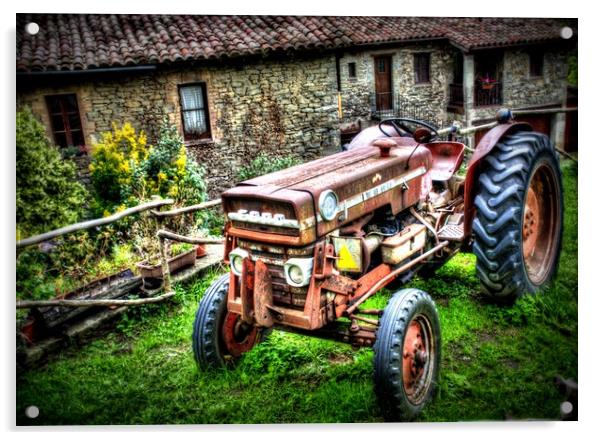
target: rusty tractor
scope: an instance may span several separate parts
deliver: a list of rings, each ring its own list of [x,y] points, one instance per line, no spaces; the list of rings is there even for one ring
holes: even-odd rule
[[[436,305],[426,291],[404,288],[393,294],[383,311],[364,307],[365,301],[390,283],[401,286],[420,270],[427,275],[462,249],[471,249],[476,256],[476,271],[486,293],[499,302],[510,303],[520,295],[535,292],[551,280],[558,267],[563,216],[561,176],[557,154],[546,135],[533,131],[529,124],[513,121],[509,110],[498,111],[498,124],[486,133],[463,168],[466,146],[452,139],[438,140],[438,129],[424,122],[405,118],[388,119],[357,134],[346,151],[240,183],[222,194],[223,209],[227,217],[224,258],[231,270],[212,284],[200,302],[193,328],[193,351],[200,368],[230,365],[263,340],[273,328],[374,348],[374,390],[386,421],[410,420],[416,417],[430,399],[438,379],[441,351],[441,331]]]

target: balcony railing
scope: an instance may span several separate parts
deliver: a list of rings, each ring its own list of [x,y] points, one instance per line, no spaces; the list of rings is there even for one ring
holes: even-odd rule
[[[457,84],[453,83],[449,85],[449,105],[456,107],[464,107],[464,91],[463,84]]]
[[[475,84],[475,92],[474,103],[475,107],[482,106],[489,106],[498,105],[502,104],[503,99],[503,95],[502,82],[498,82],[486,84],[478,81]]]
[[[377,94],[372,94],[371,101],[371,117],[376,120],[380,120],[395,117],[403,117],[421,120],[432,124],[436,126],[440,126],[442,122],[438,118],[435,109],[416,103],[410,102],[399,93],[395,94],[389,93],[387,97],[382,93]]]

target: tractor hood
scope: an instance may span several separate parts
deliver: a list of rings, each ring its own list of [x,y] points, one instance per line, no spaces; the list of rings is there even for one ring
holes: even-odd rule
[[[280,171],[245,181],[222,194],[224,211],[231,222],[230,233],[249,239],[301,246],[306,245],[334,230],[383,206],[389,205],[394,214],[414,204],[420,199],[423,181],[431,167],[431,152],[423,146],[415,148],[415,142],[410,138],[389,138],[398,145],[388,152],[372,145],[353,149]],[[329,221],[320,211],[320,196],[328,191],[333,191],[337,198],[336,213]]]

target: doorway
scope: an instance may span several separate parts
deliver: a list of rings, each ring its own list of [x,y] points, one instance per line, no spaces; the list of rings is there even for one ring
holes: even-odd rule
[[[376,56],[374,59],[375,67],[374,67],[376,107],[376,111],[391,110],[393,107],[392,83],[391,74],[391,55],[386,55],[384,56]]]

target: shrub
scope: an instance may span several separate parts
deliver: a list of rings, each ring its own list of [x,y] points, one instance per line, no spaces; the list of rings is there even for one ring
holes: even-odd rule
[[[205,200],[206,190],[204,179],[204,170],[192,158],[188,157],[183,141],[176,128],[165,121],[160,130],[160,136],[155,146],[148,145],[144,131],[137,133],[130,123],[126,123],[120,128],[114,125],[113,132],[103,133],[101,143],[94,146],[90,168],[92,180],[95,189],[98,207],[103,209],[104,214],[140,203],[154,195],[173,198],[178,205],[193,204]]]
[[[17,112],[16,119],[16,220],[18,237],[28,236],[54,229],[77,221],[82,217],[88,195],[84,187],[77,182],[75,165],[71,162],[63,160],[58,150],[52,146],[46,135],[43,125],[35,118],[30,109],[25,108]]]
[[[239,169],[238,176],[240,180],[247,180],[259,176],[277,171],[297,165],[301,163],[300,159],[294,156],[272,157],[263,153],[258,156],[248,165],[244,166]]]
[[[568,60],[568,73],[567,78],[568,84],[572,86],[577,87],[578,83],[578,57],[576,49],[569,55]]]
[[[113,123],[113,131],[102,133],[101,142],[95,145],[92,150],[92,160],[90,165],[91,179],[95,192],[95,208],[96,214],[106,215],[117,209],[122,209],[127,205],[132,205],[136,204],[133,198],[133,184],[139,185],[138,177],[133,174],[142,161],[148,157],[148,150],[146,136],[143,131],[137,134],[133,126],[129,123],[125,123],[121,128]],[[144,192],[144,188],[139,188],[142,192]]]
[[[176,127],[164,121],[160,131],[159,138],[156,145],[151,147],[147,158],[141,162],[135,173],[141,178],[136,181],[145,183],[146,190],[153,194],[173,198],[177,205],[186,205],[200,203],[206,199],[206,186],[204,180],[204,169],[195,162],[193,158],[188,156],[182,138],[178,132]],[[142,188],[136,188],[138,198],[144,195]]]

